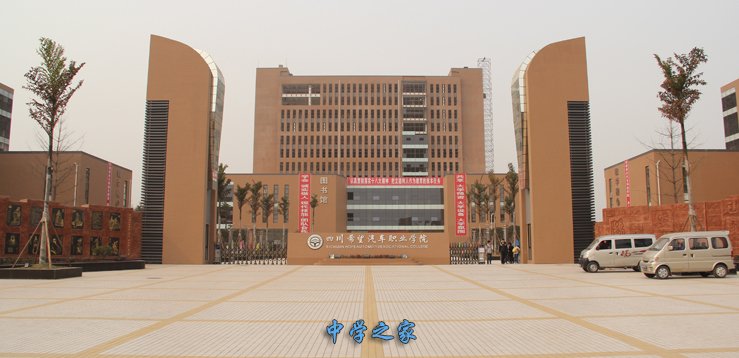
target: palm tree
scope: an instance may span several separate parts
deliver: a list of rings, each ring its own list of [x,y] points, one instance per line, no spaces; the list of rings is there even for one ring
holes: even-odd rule
[[[312,213],[312,220],[311,227],[313,232],[315,232],[315,210],[318,205],[318,200],[317,195],[314,194],[311,196],[310,205]]]
[[[701,79],[702,72],[696,73],[697,67],[702,63],[707,62],[707,57],[702,48],[695,47],[687,54],[674,54],[676,61],[670,57],[663,61],[658,55],[653,54],[664,76],[664,80],[661,85],[662,91],[659,91],[658,96],[663,103],[659,110],[664,118],[679,123],[681,130],[682,145],[684,168],[684,181],[687,188],[687,198],[689,210],[688,216],[691,231],[695,231],[697,227],[697,216],[693,205],[687,144],[685,128],[685,121],[694,103],[700,98],[701,92],[696,87],[707,83]]]
[[[482,218],[484,209],[483,206],[487,206],[487,201],[488,197],[485,193],[486,186],[477,181],[471,186],[469,195],[470,199],[475,206],[475,210],[477,214],[478,218],[478,237],[481,241],[482,234],[482,229],[480,225],[483,219]]]
[[[237,185],[234,195],[237,205],[239,212],[239,228],[238,239],[240,243],[242,239],[241,233],[242,235],[242,211],[243,207],[246,203],[247,196],[251,185],[247,182],[244,187]]]
[[[39,47],[36,52],[42,59],[41,65],[33,67],[24,75],[28,83],[23,88],[32,92],[39,99],[32,99],[27,103],[29,107],[29,116],[39,124],[48,138],[48,153],[45,177],[44,203],[42,221],[42,228],[39,255],[39,264],[51,264],[48,235],[48,204],[52,196],[53,171],[53,154],[54,134],[57,126],[60,122],[70,100],[83,83],[83,80],[74,84],[74,79],[85,63],[77,65],[74,60],[67,63],[67,59],[64,55],[64,48],[53,40],[46,38],[41,38]]]
[[[519,191],[518,186],[518,174],[514,169],[512,163],[508,163],[509,170],[506,174],[505,178],[508,188],[507,190],[508,194],[505,200],[504,207],[505,205],[505,211],[509,214],[513,228],[513,243],[517,239],[515,215],[516,197]]]
[[[283,243],[286,239],[285,238],[285,225],[287,221],[289,209],[289,200],[287,196],[288,195],[283,195],[278,204],[278,207],[279,213],[283,218],[282,222],[283,224],[282,228],[283,234]]]
[[[268,242],[268,233],[270,217],[273,214],[275,205],[274,194],[267,194],[262,197],[261,202],[262,215],[264,220],[266,224],[264,239],[265,246]]]
[[[258,182],[251,184],[248,190],[250,194],[247,200],[247,205],[250,207],[251,211],[253,231],[252,239],[256,245],[256,219],[260,208],[261,202],[262,191],[263,185],[261,181]]]
[[[223,244],[222,232],[220,227],[222,212],[221,212],[224,201],[225,202],[228,195],[228,187],[231,182],[231,179],[227,178],[225,172],[228,167],[229,166],[222,163],[220,163],[218,168],[217,177],[217,194],[216,192],[217,200],[217,239],[219,243]]]

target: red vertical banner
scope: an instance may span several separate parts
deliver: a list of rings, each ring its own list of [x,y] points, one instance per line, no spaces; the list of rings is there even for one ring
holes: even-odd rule
[[[625,179],[626,195],[626,207],[630,207],[631,202],[630,181],[630,177],[628,160],[625,161],[624,170]]]
[[[111,191],[112,171],[112,163],[109,162],[108,165],[107,181],[106,202],[106,206],[110,206],[111,195]]]
[[[454,183],[455,199],[455,218],[456,236],[463,236],[467,234],[467,225],[466,221],[467,215],[466,184],[466,174],[456,174]]]
[[[310,174],[304,173],[299,173],[299,233],[309,233],[311,229],[310,224]]]

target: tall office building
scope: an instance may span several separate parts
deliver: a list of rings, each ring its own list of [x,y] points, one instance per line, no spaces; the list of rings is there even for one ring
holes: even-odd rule
[[[722,107],[724,123],[725,139],[726,150],[739,150],[739,118],[737,112],[737,88],[739,88],[739,79],[721,87]]]
[[[321,174],[337,174],[349,177],[437,177],[454,173],[485,173],[485,159],[482,70],[478,68],[452,68],[447,76],[293,76],[286,67],[257,69],[255,118],[254,173],[295,173],[306,172]]]
[[[14,90],[0,82],[0,151],[8,151],[9,147],[11,123],[11,118]]]
[[[225,86],[221,72],[208,54],[167,38],[151,35],[147,90],[142,186],[143,217],[142,222],[142,257],[149,263],[186,263],[193,264],[209,262],[212,256],[216,221],[215,211],[218,161]]]
[[[588,245],[593,236],[594,205],[588,86],[585,38],[576,38],[548,45],[525,60],[514,75],[512,83],[513,108],[520,186],[517,211],[522,228],[522,243],[526,261],[534,263],[568,263],[577,258],[579,251]]]

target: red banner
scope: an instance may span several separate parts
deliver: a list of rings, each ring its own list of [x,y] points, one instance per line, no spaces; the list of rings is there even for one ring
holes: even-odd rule
[[[424,186],[439,186],[443,185],[443,177],[347,177],[347,186]]]
[[[310,209],[310,174],[304,173],[299,173],[299,191],[300,189],[299,198],[299,233],[310,233]]]
[[[111,196],[111,191],[112,171],[112,163],[108,163],[107,184],[106,202],[106,206],[110,206]]]
[[[466,174],[456,174],[454,186],[455,194],[455,218],[456,236],[463,236],[467,234],[467,225],[466,220],[467,216],[466,183]]]
[[[630,183],[630,177],[628,160],[625,161],[624,170],[625,179],[626,195],[626,207],[630,207],[631,202]]]

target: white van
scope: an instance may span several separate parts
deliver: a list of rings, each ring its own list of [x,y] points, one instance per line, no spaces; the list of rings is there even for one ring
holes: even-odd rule
[[[639,271],[639,263],[645,250],[655,242],[655,235],[649,234],[627,234],[625,235],[610,235],[598,237],[591,242],[587,248],[581,251],[579,262],[581,267],[587,272],[596,272],[602,268],[631,268],[635,271]]]
[[[665,234],[642,256],[641,269],[645,276],[651,278],[656,277],[660,279],[668,278],[672,273],[698,273],[705,277],[711,274],[718,278],[724,278],[729,272],[729,268],[733,266],[732,249],[728,231],[705,231],[701,232],[686,232]]]

